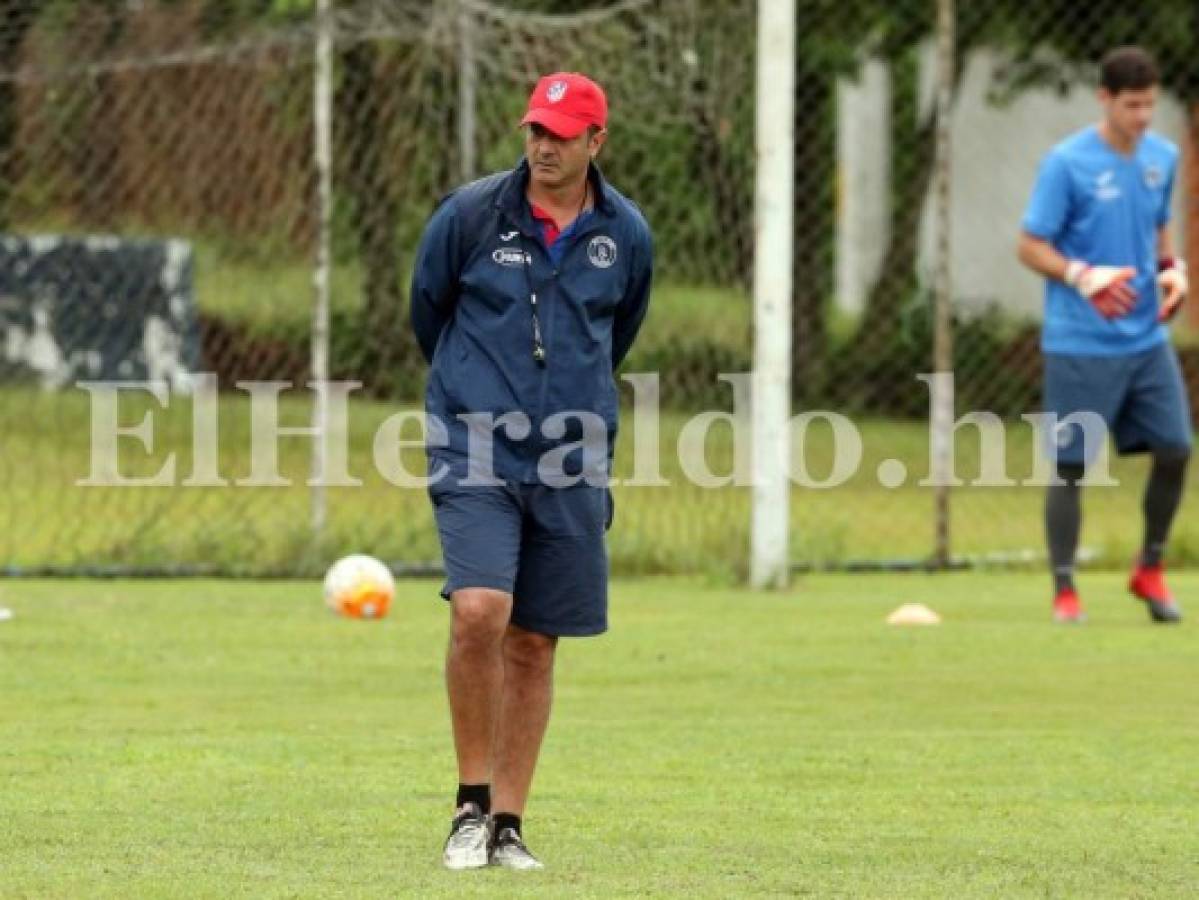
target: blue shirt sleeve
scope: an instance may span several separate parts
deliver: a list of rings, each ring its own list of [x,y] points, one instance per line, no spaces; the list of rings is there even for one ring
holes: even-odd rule
[[[1171,161],[1164,189],[1162,193],[1161,205],[1157,215],[1157,224],[1159,228],[1163,227],[1171,221],[1171,202],[1177,166],[1177,155]]]
[[[461,262],[460,258],[458,218],[452,200],[446,200],[433,214],[427,224],[417,251],[413,272],[410,294],[410,312],[411,324],[424,357],[430,364],[442,331],[451,318],[458,291]]]
[[[1022,221],[1023,230],[1034,237],[1053,242],[1059,238],[1067,221],[1070,208],[1071,188],[1069,171],[1065,160],[1060,153],[1051,152],[1042,161],[1029,203]]]
[[[648,310],[653,274],[653,252],[652,239],[648,227],[642,225],[638,242],[634,245],[630,260],[630,280],[625,295],[617,306],[614,319],[612,343],[612,366],[615,371],[630,350]]]

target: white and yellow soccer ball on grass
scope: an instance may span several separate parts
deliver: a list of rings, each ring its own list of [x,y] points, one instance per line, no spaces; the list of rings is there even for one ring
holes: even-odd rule
[[[368,555],[356,554],[338,559],[328,570],[324,579],[324,597],[326,605],[336,612],[346,617],[372,619],[386,616],[395,592],[394,578],[387,567],[377,559]]]

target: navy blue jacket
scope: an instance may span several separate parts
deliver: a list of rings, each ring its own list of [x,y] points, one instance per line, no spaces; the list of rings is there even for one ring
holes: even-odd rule
[[[582,439],[582,425],[570,419],[562,437],[544,438],[540,423],[555,413],[571,410],[601,415],[607,430],[607,446],[599,461],[605,467],[610,461],[618,424],[618,397],[613,372],[630,348],[647,311],[652,275],[652,242],[648,225],[637,207],[608,184],[594,165],[590,172],[594,208],[559,237],[550,255],[526,198],[529,169],[523,160],[516,168],[464,185],[446,197],[428,221],[416,258],[410,297],[412,326],[431,369],[426,390],[426,412],[444,424],[449,433],[436,442],[430,431],[429,456],[456,465],[466,461],[468,426],[456,417],[463,413],[522,413],[530,419],[531,431],[526,440],[514,440],[496,428],[492,464],[497,478],[536,484],[538,460],[544,453]],[[535,361],[531,292],[535,292],[545,358],[544,366]],[[594,453],[567,455],[566,474],[595,470]]]

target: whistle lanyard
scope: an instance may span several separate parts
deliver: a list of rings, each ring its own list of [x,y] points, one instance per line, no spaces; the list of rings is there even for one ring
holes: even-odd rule
[[[534,361],[542,368],[547,364],[547,352],[543,337],[539,315],[538,296],[534,287],[532,276],[532,256],[522,234],[521,239],[521,249],[524,257],[523,266],[529,299],[533,346],[532,352]],[[578,213],[573,221],[556,236],[555,244],[568,238],[575,232],[586,214],[585,206],[589,191],[588,187],[584,192]],[[547,247],[547,251],[553,256],[553,250]]]

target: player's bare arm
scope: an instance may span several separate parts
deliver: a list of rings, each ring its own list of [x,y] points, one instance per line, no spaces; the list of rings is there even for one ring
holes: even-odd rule
[[[1189,291],[1188,277],[1185,262],[1175,255],[1172,238],[1167,226],[1163,226],[1158,229],[1157,238],[1157,256],[1159,267],[1158,283],[1161,292],[1159,320],[1164,322],[1172,320],[1181,307]]]
[[[1132,267],[1092,265],[1080,260],[1068,260],[1050,242],[1026,233],[1021,234],[1018,246],[1018,258],[1026,266],[1042,276],[1064,282],[1076,288],[1106,318],[1117,318],[1130,312],[1136,303],[1137,293],[1128,282],[1136,272]]]

